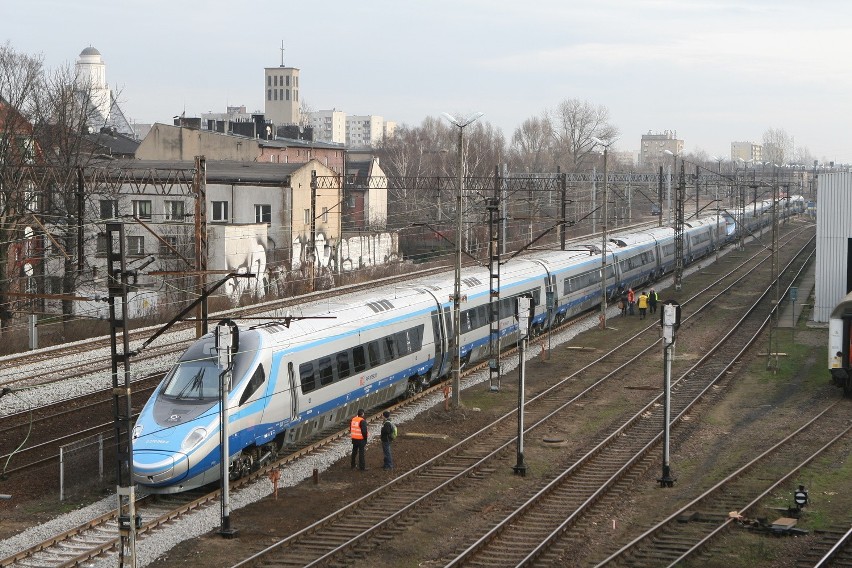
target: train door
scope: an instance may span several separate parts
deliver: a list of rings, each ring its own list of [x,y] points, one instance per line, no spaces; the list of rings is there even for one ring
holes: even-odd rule
[[[441,376],[444,369],[444,365],[449,361],[449,346],[447,342],[448,335],[444,327],[444,322],[438,310],[433,310],[431,313],[434,347],[434,363],[432,371],[432,379],[436,379]]]
[[[293,363],[291,360],[288,364],[288,381],[290,393],[291,411],[291,419],[295,419],[299,413],[299,399],[297,389],[298,387]]]
[[[431,296],[435,303],[435,309],[430,314],[434,345],[434,362],[430,379],[435,380],[448,374],[452,363],[453,344],[454,338],[452,316],[452,312],[449,306],[443,306],[431,289],[423,289],[421,290]]]
[[[553,320],[558,304],[558,288],[556,285],[556,276],[548,273],[548,275],[545,279],[545,308],[547,311],[546,328],[550,328],[552,326]]]
[[[443,330],[444,335],[443,342],[448,348],[444,356],[444,360],[441,365],[439,375],[441,377],[448,375],[450,371],[450,367],[455,354],[461,348],[456,343],[456,337],[460,338],[460,334],[457,336],[454,329],[453,314],[449,306],[442,306],[444,323]]]

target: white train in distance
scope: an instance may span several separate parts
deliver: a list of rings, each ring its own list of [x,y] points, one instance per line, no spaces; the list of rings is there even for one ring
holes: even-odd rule
[[[230,478],[238,478],[272,458],[284,447],[304,439],[332,425],[344,423],[360,408],[368,409],[411,394],[449,376],[453,359],[453,273],[446,274],[391,287],[382,287],[304,305],[290,325],[279,322],[240,327],[227,402],[229,409]],[[537,252],[501,265],[499,298],[500,346],[517,342],[516,297],[526,294],[534,299],[533,334],[598,305],[601,295],[602,257],[605,253],[606,292],[613,297],[630,288],[638,289],[675,269],[675,245],[673,228],[656,228],[611,236],[604,252],[599,241],[589,240],[564,251]],[[219,481],[219,376],[213,333],[198,339],[180,358],[153,393],[133,428],[133,479],[153,492],[178,492]],[[477,267],[461,271],[461,357],[464,365],[481,361],[489,356],[489,270]],[[683,260],[686,265],[716,250],[729,238],[726,220],[716,216],[685,222]],[[545,306],[548,293],[552,293],[552,307]]]

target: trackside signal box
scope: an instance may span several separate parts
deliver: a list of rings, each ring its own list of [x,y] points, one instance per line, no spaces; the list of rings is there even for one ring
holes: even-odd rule
[[[668,345],[672,344],[675,339],[675,334],[681,322],[681,306],[675,300],[668,300],[663,302],[660,316],[664,342]]]

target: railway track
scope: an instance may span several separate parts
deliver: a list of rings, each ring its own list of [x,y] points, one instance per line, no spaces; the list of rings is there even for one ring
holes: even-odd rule
[[[662,439],[663,409],[661,394],[598,444],[580,460],[565,470],[456,557],[447,562],[446,566],[528,566],[540,561],[547,565],[548,559],[541,560],[564,536],[581,516],[591,511],[592,507],[621,480],[642,465],[642,460],[657,448]],[[758,337],[767,321],[770,285],[735,328],[722,337],[700,361],[682,373],[680,378],[673,382],[671,395],[672,423],[674,427],[708,393]]]
[[[488,442],[471,440],[463,447],[457,447],[455,456],[443,454],[435,459],[439,461],[423,467],[400,478],[400,483],[404,483],[406,479],[427,478],[432,480],[432,490],[440,492],[456,483],[467,475],[477,476],[487,475],[488,463],[486,457],[482,457],[482,464],[474,468],[469,467],[472,462],[479,461],[479,456],[499,456],[514,439],[514,426],[504,424],[502,434],[491,433],[487,436]],[[562,403],[565,397],[564,393],[554,393],[542,395],[542,400],[551,399],[551,410],[537,411],[545,416],[558,412],[552,407]],[[417,503],[406,506],[402,511],[398,511],[390,518],[394,519],[417,507]],[[296,459],[300,456],[311,451],[316,451],[316,448],[306,448],[293,454],[290,459]],[[462,467],[462,465],[468,466],[461,469],[455,476],[450,476],[457,481],[447,481],[447,474]],[[396,495],[400,494],[399,486],[395,486],[386,490]],[[156,525],[158,521],[146,521],[143,529],[143,533],[148,530],[148,525]],[[331,437],[322,443],[326,444],[339,438],[340,434]],[[109,543],[99,551],[91,554],[98,554],[114,545]],[[499,437],[504,443],[495,448],[494,441]],[[260,472],[246,481],[254,480],[265,472]],[[359,516],[365,515],[362,503],[359,510]],[[510,416],[502,419],[504,423],[512,421]],[[651,346],[655,343],[657,339],[647,339]],[[388,500],[387,493],[383,493],[384,498],[376,501]],[[216,493],[212,493],[210,499],[216,499]],[[754,265],[749,265],[748,270],[752,270]],[[166,517],[173,518],[169,512]],[[73,562],[82,562],[85,560],[76,560]],[[234,488],[239,491],[239,484]],[[327,535],[325,527],[323,535]],[[577,398],[583,395],[577,394]],[[389,520],[387,524],[393,524]],[[488,448],[492,448],[489,453]]]
[[[841,401],[836,401],[791,433],[716,484],[598,564],[598,568],[605,566],[626,566],[638,568],[653,568],[671,567],[690,558],[698,558],[722,532],[737,527],[780,534],[787,528],[783,525],[776,528],[758,525],[756,520],[766,512],[759,507],[775,491],[783,488],[804,467],[823,455],[838,442],[849,437],[852,426],[848,421],[846,407]]]
[[[812,544],[806,557],[796,563],[797,568],[816,568],[845,567],[852,566],[852,522],[848,522],[845,526],[835,527],[815,532],[818,537],[817,542]]]
[[[417,508],[427,508],[438,500],[450,498],[445,495],[458,490],[459,485],[473,483],[493,470],[494,464],[514,443],[513,424],[502,423],[489,428],[487,436],[475,435],[391,484],[381,488],[241,563],[236,566],[311,566],[338,563],[345,565],[341,557],[344,553],[350,557],[359,556],[375,542],[392,534],[396,526],[413,522],[409,517],[416,514]],[[609,447],[641,436],[625,434],[626,425],[598,443],[592,451],[571,466],[573,486],[591,487],[596,484],[576,473],[580,467],[594,475],[606,468],[625,469],[625,459],[608,453],[607,457],[592,461],[596,454]],[[552,389],[530,401],[525,412],[531,423],[528,432],[567,408],[576,398],[561,404],[567,396],[557,389]],[[513,541],[492,556],[493,563],[485,565],[505,566],[521,549],[517,541]],[[653,401],[634,416],[637,429],[642,429],[654,420],[647,420],[647,414],[654,405]],[[696,400],[708,387],[700,388],[696,385],[681,389],[683,400]],[[511,518],[512,535],[517,533],[517,518]],[[591,505],[597,496],[593,494],[584,499]],[[653,426],[646,437],[659,430],[659,426]],[[634,448],[623,455],[635,456],[637,452]],[[540,525],[536,518],[530,525]],[[697,389],[690,397],[685,393]],[[314,538],[321,532],[322,539]]]

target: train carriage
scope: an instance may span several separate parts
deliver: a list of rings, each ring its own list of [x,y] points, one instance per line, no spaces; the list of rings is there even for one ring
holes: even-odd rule
[[[232,379],[227,396],[229,411],[230,476],[238,477],[276,455],[278,450],[351,417],[358,408],[371,408],[410,394],[449,375],[457,348],[465,365],[490,357],[490,274],[486,268],[475,267],[462,270],[459,343],[456,347],[453,317],[454,275],[447,273],[404,286],[386,286],[305,304],[295,318],[239,327],[239,345],[233,357]],[[673,229],[657,228],[613,237],[603,252],[599,244],[591,241],[571,246],[573,250],[540,252],[505,262],[501,267],[498,310],[501,347],[517,340],[516,300],[521,294],[534,298],[533,333],[598,305],[604,277],[606,294],[613,295],[629,287],[637,288],[668,271],[673,265]],[[155,391],[140,414],[133,431],[133,479],[154,492],[178,492],[213,482],[219,479],[219,372],[214,335],[208,333],[186,350]],[[686,228],[697,256],[712,249],[705,239],[691,238],[691,232],[708,230],[705,223]]]

